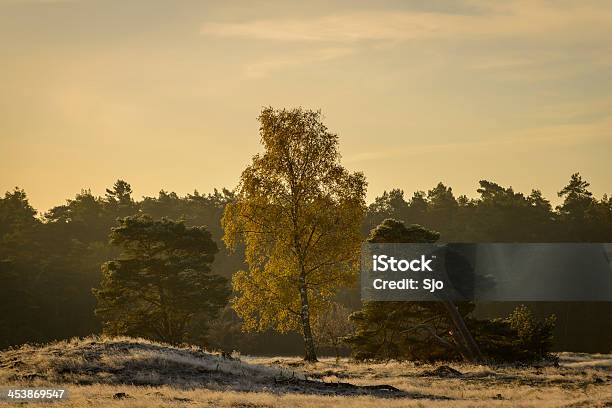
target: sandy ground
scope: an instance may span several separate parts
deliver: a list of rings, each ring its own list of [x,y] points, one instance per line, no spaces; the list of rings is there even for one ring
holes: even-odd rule
[[[0,353],[0,384],[19,386],[62,386],[69,390],[68,400],[53,403],[53,407],[230,407],[253,408],[276,407],[439,407],[612,407],[612,355],[561,353],[559,366],[536,366],[528,367],[445,364],[425,365],[391,362],[385,364],[357,363],[344,359],[326,358],[315,364],[305,364],[298,358],[268,358],[243,356],[232,360],[194,348],[177,348],[137,339],[111,339],[89,338],[39,347],[26,346],[20,349]],[[14,405],[0,402],[0,407]]]

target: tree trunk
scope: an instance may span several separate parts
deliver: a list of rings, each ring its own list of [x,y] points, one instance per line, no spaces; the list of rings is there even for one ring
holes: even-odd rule
[[[456,329],[460,351],[464,358],[473,363],[479,363],[484,361],[484,358],[478,346],[466,325],[455,304],[449,300],[444,300],[443,303]]]
[[[318,362],[310,322],[310,315],[307,288],[304,274],[301,274],[299,284],[300,285],[301,311],[302,329],[305,348],[305,353],[304,360],[310,362]]]

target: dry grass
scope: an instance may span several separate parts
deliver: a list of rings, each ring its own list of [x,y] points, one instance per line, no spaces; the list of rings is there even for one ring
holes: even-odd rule
[[[346,360],[325,359],[315,364],[305,364],[298,358],[277,358],[243,357],[241,361],[233,360],[192,347],[178,348],[139,339],[121,338],[109,339],[96,337],[57,343],[40,347],[28,346],[0,353],[0,384],[27,386],[64,384],[69,390],[71,398],[54,406],[63,407],[213,407],[255,408],[272,407],[331,407],[347,405],[353,408],[388,407],[612,407],[612,355],[596,355],[572,353],[560,353],[560,366],[531,367],[452,365],[460,374],[437,369],[439,365],[417,365],[412,363],[360,364]],[[323,384],[348,383],[360,386],[388,384],[402,391],[375,390],[341,385],[335,387]],[[122,399],[113,398],[119,391],[128,395]]]

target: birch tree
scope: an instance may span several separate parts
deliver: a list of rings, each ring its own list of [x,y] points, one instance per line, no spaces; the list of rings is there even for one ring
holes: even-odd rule
[[[322,122],[320,112],[304,109],[278,110],[269,107],[263,109],[259,117],[261,142],[265,151],[254,156],[251,163],[242,173],[235,201],[227,206],[222,221],[225,233],[224,241],[231,249],[243,241],[248,269],[234,274],[232,284],[236,296],[233,300],[233,307],[244,321],[244,330],[261,331],[271,328],[281,332],[299,331],[304,339],[306,361],[317,361],[311,324],[320,312],[325,310],[339,288],[354,283],[359,260],[360,240],[360,226],[365,213],[365,199],[366,183],[362,173],[351,173],[341,166],[337,135],[330,132]]]

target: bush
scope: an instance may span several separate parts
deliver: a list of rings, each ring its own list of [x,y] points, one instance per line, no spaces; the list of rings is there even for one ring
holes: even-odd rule
[[[432,305],[423,308],[412,302],[369,302],[359,311],[350,316],[356,327],[355,333],[344,340],[351,346],[353,359],[362,360],[405,360],[430,362],[443,360],[447,361],[462,360],[461,356],[454,345],[450,332],[452,326],[442,314],[433,314],[429,319],[423,319],[424,314],[432,313]],[[502,319],[482,320],[466,318],[466,323],[486,358],[491,362],[520,362],[524,363],[555,358],[549,353],[552,343],[552,334],[555,324],[555,317],[551,316],[538,322],[526,306],[520,305],[507,317]],[[468,303],[458,304],[461,315],[466,316],[472,311],[472,305]],[[415,324],[417,317],[428,322],[427,326]]]
[[[520,305],[507,317],[502,319],[482,320],[471,319],[467,322],[483,352],[491,362],[531,362],[541,360],[553,360],[554,356],[550,352],[553,340],[553,331],[555,327],[556,318],[553,314],[541,321],[536,320],[529,308],[524,305]]]
[[[353,359],[361,360],[408,360],[419,361],[458,360],[462,359],[456,348],[451,333],[454,327],[440,302],[366,302],[361,310],[354,313],[350,317],[356,328],[354,333],[344,340],[351,346]],[[466,302],[460,302],[457,306],[461,315],[466,317],[473,309],[473,304]]]

